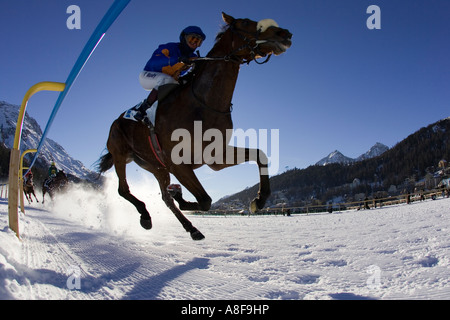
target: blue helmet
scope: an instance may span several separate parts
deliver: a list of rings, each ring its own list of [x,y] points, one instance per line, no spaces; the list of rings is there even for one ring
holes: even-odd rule
[[[200,28],[196,26],[189,26],[182,31],[180,35],[180,41],[183,41],[184,37],[189,34],[194,34],[198,35],[202,38],[203,42],[206,38],[206,36]]]

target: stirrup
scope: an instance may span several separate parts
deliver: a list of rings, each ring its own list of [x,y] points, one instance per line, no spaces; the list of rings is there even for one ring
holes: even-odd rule
[[[136,113],[134,114],[134,118],[139,121],[143,121],[145,124],[145,119],[147,116],[147,110],[152,106],[148,103],[147,99],[145,99],[136,110]]]
[[[134,115],[135,120],[139,121],[143,123],[149,127],[149,129],[152,125],[150,121],[146,112],[144,112],[144,113],[139,110],[138,109]]]
[[[142,122],[149,128],[151,128],[153,126],[149,119],[147,115],[144,115]]]
[[[137,111],[134,116],[134,118],[138,121],[140,121],[147,125],[149,128],[151,125],[151,123],[146,113],[143,114],[141,111]]]
[[[139,110],[138,109],[134,115],[134,118],[139,121],[143,121],[145,117],[145,115]]]

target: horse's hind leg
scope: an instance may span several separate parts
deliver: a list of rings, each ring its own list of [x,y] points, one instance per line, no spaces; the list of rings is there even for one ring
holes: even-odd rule
[[[170,183],[170,176],[168,172],[159,172],[154,174],[157,179],[159,183],[163,201],[164,201],[167,206],[174,214],[180,222],[186,231],[190,233],[193,240],[201,240],[205,238],[203,234],[195,228],[192,224],[183,214],[176,206],[171,195],[169,193],[167,189]]]
[[[119,187],[118,191],[120,196],[121,196],[133,204],[141,215],[140,223],[143,228],[149,230],[152,228],[152,224],[150,215],[146,209],[145,203],[139,200],[134,196],[130,192],[128,184],[126,178],[126,161],[115,161],[114,165],[119,181]]]

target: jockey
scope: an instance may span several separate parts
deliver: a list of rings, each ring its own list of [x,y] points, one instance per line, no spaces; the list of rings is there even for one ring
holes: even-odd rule
[[[185,75],[191,61],[199,57],[193,52],[199,48],[206,37],[202,30],[196,26],[191,26],[184,29],[181,33],[179,43],[168,43],[159,46],[140,74],[139,79],[141,85],[146,91],[151,91],[147,99],[139,107],[134,117],[138,120],[143,120],[146,116],[146,112],[157,99],[158,93],[158,88],[163,85],[170,84],[178,84],[179,78]]]
[[[54,161],[52,161],[51,165],[48,170],[48,175],[50,178],[54,178],[58,172],[58,169],[57,169]]]
[[[33,173],[30,171],[28,171],[24,178],[24,183],[25,185],[31,182],[32,182],[33,178]]]

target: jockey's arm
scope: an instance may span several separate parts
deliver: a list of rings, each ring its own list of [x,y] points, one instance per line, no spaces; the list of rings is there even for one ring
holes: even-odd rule
[[[151,58],[147,64],[145,70],[158,72],[162,72],[171,76],[173,76],[181,69],[185,66],[183,62],[179,62],[179,55],[178,51],[177,44],[173,43],[168,43],[170,44],[161,45],[153,54]]]

